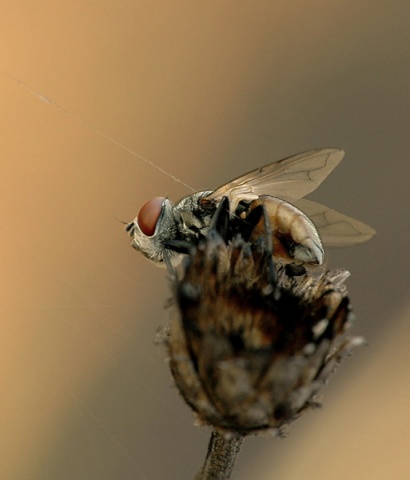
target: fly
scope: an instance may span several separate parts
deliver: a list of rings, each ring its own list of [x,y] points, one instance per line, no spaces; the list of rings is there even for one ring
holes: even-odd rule
[[[308,151],[261,167],[237,178],[212,191],[201,191],[185,197],[175,204],[165,197],[155,197],[142,206],[136,218],[125,227],[132,240],[132,246],[158,265],[164,266],[165,257],[175,259],[206,234],[216,209],[223,198],[228,197],[232,217],[236,222],[238,232],[242,233],[248,223],[247,219],[254,209],[262,204],[271,222],[274,257],[286,263],[312,264],[321,265],[324,261],[324,245],[331,247],[342,247],[360,244],[370,240],[375,234],[375,230],[361,221],[354,219],[322,205],[302,198],[316,189],[344,157],[344,150],[327,148]],[[249,234],[250,241],[256,241],[263,232],[262,220]]]

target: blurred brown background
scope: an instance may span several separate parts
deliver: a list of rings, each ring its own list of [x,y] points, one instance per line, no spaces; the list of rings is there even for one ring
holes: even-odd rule
[[[246,441],[233,477],[237,480],[302,479],[410,479],[410,395],[409,212],[410,5],[408,1],[238,1],[213,2],[179,1],[61,2],[4,0],[1,7],[0,24],[1,285],[0,396],[0,478],[10,480],[179,480],[192,478],[205,454],[209,431],[193,426],[191,414],[173,388],[162,349],[153,343],[156,330],[168,318],[163,306],[168,295],[166,275],[132,250],[119,220],[132,220],[142,203],[153,196],[168,195],[175,200],[189,190],[94,131],[94,127],[197,189],[212,188],[259,165],[315,147],[343,147],[347,152],[346,159],[311,198],[368,222],[379,231],[373,242],[357,248],[329,252],[331,266],[348,268],[353,275],[348,284],[357,319],[355,332],[366,336],[370,343],[345,363],[324,394],[324,409],[310,413],[294,426],[286,439],[250,438]],[[22,82],[68,111],[39,99]]]

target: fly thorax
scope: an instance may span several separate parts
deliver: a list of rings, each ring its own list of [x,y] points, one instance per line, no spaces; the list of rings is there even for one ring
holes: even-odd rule
[[[177,234],[181,239],[188,240],[195,240],[205,234],[210,224],[212,216],[215,210],[214,208],[206,208],[201,204],[200,200],[211,193],[210,191],[204,191],[202,192],[198,192],[190,196],[185,197],[174,207],[174,217],[176,222]]]

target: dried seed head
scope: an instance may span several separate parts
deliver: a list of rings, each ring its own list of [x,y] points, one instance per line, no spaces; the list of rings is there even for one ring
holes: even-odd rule
[[[238,235],[232,242],[227,242],[213,229],[206,239],[193,248],[173,280],[173,314],[165,336],[173,376],[184,399],[196,413],[201,424],[209,424],[219,431],[244,435],[264,430],[280,433],[284,427],[297,418],[307,407],[315,405],[314,397],[342,358],[361,339],[345,337],[345,333],[352,317],[344,281],[350,275],[345,271],[324,271],[317,268],[307,273],[304,268],[274,264],[265,238],[251,244]]]

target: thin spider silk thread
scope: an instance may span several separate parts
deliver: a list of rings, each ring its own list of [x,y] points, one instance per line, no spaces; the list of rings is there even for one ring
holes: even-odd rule
[[[195,189],[180,179],[158,165],[154,162],[141,155],[115,139],[98,128],[98,127],[76,115],[55,101],[37,91],[37,90],[28,84],[20,80],[8,72],[0,68],[0,74],[8,78],[18,86],[22,87],[42,102],[50,105],[74,121],[84,126],[88,129],[135,157],[139,159],[173,180],[173,181],[182,185],[190,191],[195,192]]]

